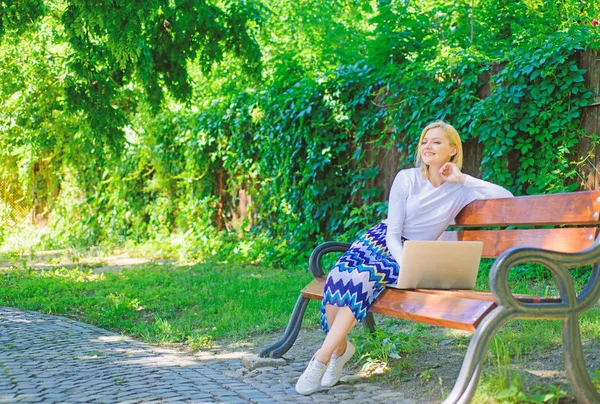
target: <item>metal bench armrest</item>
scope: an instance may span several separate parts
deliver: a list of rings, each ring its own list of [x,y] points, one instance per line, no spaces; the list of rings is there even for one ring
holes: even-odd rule
[[[315,278],[321,278],[325,276],[322,268],[321,261],[322,258],[325,254],[333,252],[344,252],[348,250],[351,245],[350,243],[336,242],[325,242],[316,247],[311,254],[309,261],[309,268],[311,272]]]
[[[533,262],[541,264],[549,270],[556,280],[561,300],[561,303],[544,304],[548,313],[553,312],[553,318],[561,317],[574,310],[579,313],[585,312],[592,307],[600,297],[600,268],[598,264],[600,260],[600,244],[596,243],[582,252],[572,253],[566,253],[553,251],[540,248],[522,247],[517,247],[507,250],[498,257],[494,263],[490,272],[489,281],[490,289],[497,303],[506,307],[515,309],[523,314],[527,312],[531,314],[539,315],[539,303],[521,303],[514,297],[508,282],[508,274],[513,267],[520,264]],[[589,281],[578,297],[569,268],[591,264],[593,268]]]

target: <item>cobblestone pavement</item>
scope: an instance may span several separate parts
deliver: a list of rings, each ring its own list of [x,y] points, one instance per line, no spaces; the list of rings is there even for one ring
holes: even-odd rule
[[[239,357],[215,359],[149,345],[93,326],[65,318],[0,306],[0,403],[24,402],[29,403],[75,403],[80,402],[103,403],[276,403],[283,402],[414,403],[397,391],[370,383],[344,384],[306,396],[299,396],[294,389],[294,384],[310,358],[289,361],[281,366],[260,368],[250,371],[244,368]]]

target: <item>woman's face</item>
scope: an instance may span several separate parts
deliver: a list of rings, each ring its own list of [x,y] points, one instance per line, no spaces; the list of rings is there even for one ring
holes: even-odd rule
[[[440,166],[447,162],[449,162],[453,156],[457,154],[457,148],[451,145],[444,129],[440,128],[432,128],[426,132],[420,144],[419,149],[423,163],[429,166]]]

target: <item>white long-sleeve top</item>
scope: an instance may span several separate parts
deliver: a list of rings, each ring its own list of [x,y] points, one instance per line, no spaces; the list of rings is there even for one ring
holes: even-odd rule
[[[386,243],[394,259],[400,263],[403,253],[402,237],[409,240],[436,240],[454,220],[457,215],[466,205],[475,200],[513,197],[511,192],[500,186],[467,175],[464,184],[450,183],[446,182],[437,187],[433,186],[430,181],[422,176],[420,167],[400,171],[396,176],[389,195],[388,212],[388,218],[383,222],[387,224]]]

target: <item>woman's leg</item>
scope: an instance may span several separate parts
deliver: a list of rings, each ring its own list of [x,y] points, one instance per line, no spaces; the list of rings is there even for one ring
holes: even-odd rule
[[[310,394],[320,388],[323,382],[328,383],[324,386],[333,386],[339,379],[344,363],[351,357],[354,352],[353,346],[352,348],[343,359],[332,359],[332,355],[345,340],[346,336],[357,322],[352,311],[347,307],[336,308],[330,310],[328,321],[334,316],[333,324],[330,325],[329,331],[321,347],[315,354],[306,369],[300,377],[296,385],[296,391],[301,394]],[[333,374],[328,377],[329,373]]]
[[[327,335],[321,347],[315,356],[315,359],[322,363],[328,364],[332,354],[335,352],[338,357],[342,355],[346,348],[346,336],[357,323],[357,321],[353,313],[348,306],[339,307],[328,305],[325,307],[327,314],[327,320],[330,325],[329,333]],[[333,316],[333,320],[329,318]]]
[[[354,347],[346,341],[346,337],[352,328],[365,317],[372,302],[390,281],[394,281],[397,277],[399,268],[385,245],[386,225],[382,223],[373,227],[363,234],[337,262],[329,273],[324,288],[321,312],[321,323],[323,330],[327,335],[321,347],[315,354],[296,384],[296,391],[301,394],[309,394],[317,390],[320,385],[330,387],[339,381],[344,364],[351,358],[355,351]],[[337,354],[332,358],[333,353]]]
[[[329,304],[325,304],[325,308],[327,323],[328,324],[332,325],[334,323],[335,319],[335,318],[340,307]]]
[[[333,324],[339,308],[340,307],[328,304],[325,307],[327,322],[329,324]],[[345,337],[334,352],[338,357],[342,355],[345,351],[347,343]]]

